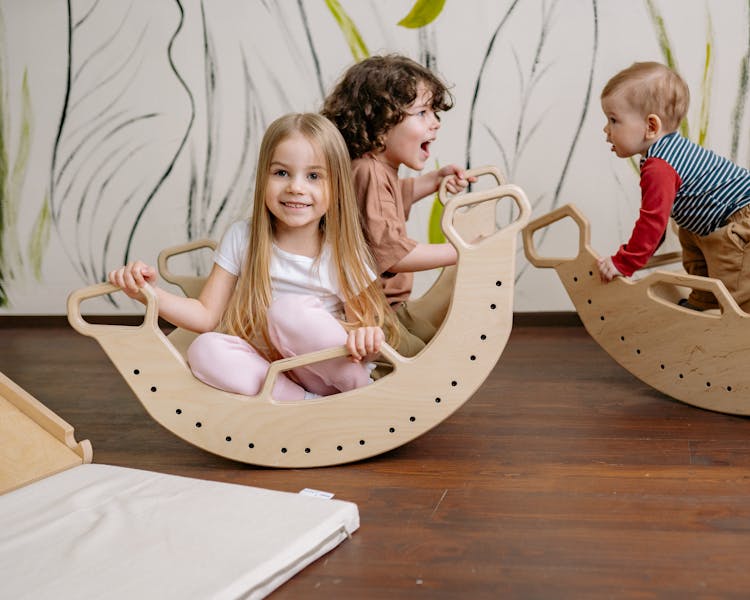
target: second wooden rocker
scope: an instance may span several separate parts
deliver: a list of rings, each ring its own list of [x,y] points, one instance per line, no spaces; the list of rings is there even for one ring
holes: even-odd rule
[[[596,263],[598,256],[591,247],[589,223],[576,207],[567,204],[529,223],[523,232],[524,250],[529,261],[536,267],[555,269],[589,334],[621,365],[645,383],[680,401],[709,410],[740,415],[750,415],[750,341],[750,315],[742,311],[720,281],[676,272],[656,271],[639,280],[618,277],[606,284],[601,282]],[[534,233],[564,218],[571,218],[579,227],[579,253],[573,258],[540,257],[534,243]],[[719,314],[691,310],[677,305],[683,288],[713,292],[720,306]],[[649,267],[666,262],[657,258]]]

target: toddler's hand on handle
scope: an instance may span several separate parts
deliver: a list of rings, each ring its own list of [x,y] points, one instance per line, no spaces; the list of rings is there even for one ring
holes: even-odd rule
[[[438,172],[440,179],[447,177],[446,188],[449,193],[456,194],[468,187],[469,183],[473,183],[477,181],[477,178],[473,176],[467,177],[465,171],[453,163],[445,166],[438,170]]]
[[[379,327],[360,327],[349,331],[346,343],[347,350],[349,351],[352,362],[368,362],[378,354],[385,339],[383,330]]]
[[[139,260],[109,272],[108,277],[109,282],[121,288],[125,294],[132,298],[138,298],[141,289],[146,283],[153,284],[157,281],[157,273],[154,268],[140,261]]]
[[[597,259],[597,265],[599,272],[601,281],[606,283],[610,282],[614,278],[622,275],[614,265],[611,257]]]

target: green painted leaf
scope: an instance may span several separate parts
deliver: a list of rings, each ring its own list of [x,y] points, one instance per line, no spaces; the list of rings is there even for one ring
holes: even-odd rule
[[[738,153],[740,138],[742,134],[742,125],[744,114],[745,99],[748,93],[748,86],[750,67],[750,47],[740,62],[737,95],[735,101],[731,119],[732,127],[732,137],[730,158],[736,162]]]
[[[428,228],[428,239],[430,243],[444,243],[446,239],[443,232],[441,224],[442,216],[444,208],[436,193],[435,196],[431,210]]]
[[[660,49],[666,65],[672,69],[676,69],[676,62],[669,37],[667,31],[665,21],[658,8],[653,0],[646,0],[646,5],[653,25],[656,33]],[[689,127],[687,119],[684,119],[680,126],[680,133],[685,137],[689,138]]]
[[[7,267],[6,235],[7,227],[7,213],[9,209],[9,202],[7,188],[8,165],[7,146],[8,115],[6,114],[5,99],[4,56],[0,56],[0,306],[7,306],[8,300],[5,284],[9,278]],[[0,12],[0,26],[2,26],[2,16]]]
[[[704,145],[707,135],[709,123],[709,118],[711,99],[711,82],[713,69],[712,54],[712,49],[714,41],[711,14],[707,14],[707,26],[705,56],[703,75],[701,83],[701,101],[699,117],[699,129],[697,142],[700,146]]]
[[[634,157],[632,156],[627,159],[631,167],[636,175],[640,177],[640,166],[639,161]]]
[[[45,195],[41,208],[35,221],[28,247],[28,252],[35,276],[38,281],[41,281],[43,257],[49,241],[51,228],[51,219],[49,197]]]
[[[398,25],[407,28],[415,29],[420,28],[430,23],[436,19],[442,11],[446,0],[416,0],[411,10],[402,20],[398,22]]]
[[[361,36],[355,24],[344,10],[338,0],[326,0],[326,4],[343,33],[353,57],[357,61],[367,58],[370,54],[368,49]]]
[[[8,277],[15,277],[23,266],[23,257],[19,240],[18,219],[22,197],[22,191],[26,175],[31,146],[32,120],[32,110],[27,69],[24,70],[21,93],[21,114],[18,138],[13,166],[8,174],[6,194],[5,232],[6,236],[4,245],[6,266],[5,272]]]

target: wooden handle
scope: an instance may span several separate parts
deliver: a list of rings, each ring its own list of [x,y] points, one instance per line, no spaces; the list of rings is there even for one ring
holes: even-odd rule
[[[730,315],[742,318],[744,314],[721,280],[669,271],[656,271],[643,279],[643,288],[648,296],[653,299],[660,300],[652,289],[659,284],[665,284],[689,288],[712,293],[718,301],[723,315]],[[676,310],[681,308],[675,305]],[[704,315],[714,317],[716,315]]]
[[[162,277],[171,283],[175,283],[181,276],[173,274],[168,267],[168,263],[169,259],[175,256],[196,250],[206,248],[213,250],[216,248],[216,243],[212,240],[208,238],[177,245],[164,249],[159,253],[157,261],[158,269]]]
[[[205,248],[213,250],[216,248],[216,244],[213,240],[207,239],[201,239],[190,242],[170,247],[161,251],[158,257],[157,262],[159,272],[164,280],[181,288],[184,294],[189,297],[198,297],[205,283],[205,277],[201,276],[187,275],[179,275],[174,273],[168,268],[168,260],[177,255],[186,253]]]
[[[573,204],[566,204],[530,222],[524,229],[522,233],[525,254],[527,258],[534,266],[542,268],[554,267],[562,263],[575,260],[578,258],[545,258],[540,256],[537,251],[533,239],[533,234],[537,231],[567,217],[572,218],[577,224],[579,228],[579,242],[578,257],[582,250],[590,245],[590,228],[589,223],[580,211]]]
[[[345,346],[339,346],[284,359],[276,360],[270,364],[265,380],[258,397],[262,401],[271,401],[273,388],[279,374],[292,369],[311,364],[335,358],[346,357],[349,353]],[[394,365],[394,370],[398,368],[398,364],[406,362],[410,360],[403,357],[394,349],[385,342],[381,348],[381,355],[388,359]]]
[[[488,174],[493,175],[498,183],[494,188],[456,195],[444,201],[446,178],[442,181],[439,193],[441,200],[445,202],[445,207],[442,217],[442,227],[447,239],[455,246],[468,247],[461,239],[453,225],[453,221],[456,210],[462,207],[499,199],[509,197],[515,202],[519,210],[519,214],[516,220],[495,232],[495,235],[526,223],[531,213],[531,207],[525,194],[520,187],[510,184],[504,184],[502,175],[496,167],[485,167],[467,171],[468,176],[477,176]]]
[[[81,314],[80,305],[84,300],[106,295],[120,291],[120,288],[110,283],[104,282],[74,291],[68,296],[67,305],[68,321],[75,330],[84,335],[96,338],[102,333],[116,326],[122,329],[131,329],[133,327],[91,324],[84,320]],[[156,295],[152,287],[147,284],[141,290],[146,299],[146,311],[142,325],[158,329],[158,303]]]
[[[489,165],[487,166],[479,167],[465,171],[466,177],[476,177],[478,178],[484,175],[490,175],[494,177],[498,186],[505,184],[506,182],[504,177],[498,168],[494,166]],[[445,205],[450,201],[447,190],[447,183],[451,176],[446,176],[441,180],[438,192],[438,197],[441,203]]]

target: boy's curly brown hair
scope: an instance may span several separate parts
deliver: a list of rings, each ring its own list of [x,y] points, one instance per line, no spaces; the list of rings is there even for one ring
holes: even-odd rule
[[[416,99],[418,84],[422,83],[432,95],[431,108],[437,112],[449,110],[453,105],[453,99],[445,83],[433,72],[408,57],[396,54],[369,57],[355,64],[348,69],[325,100],[321,113],[333,122],[343,135],[352,159],[358,158],[368,151],[384,149],[383,135],[404,118],[406,108]]]

